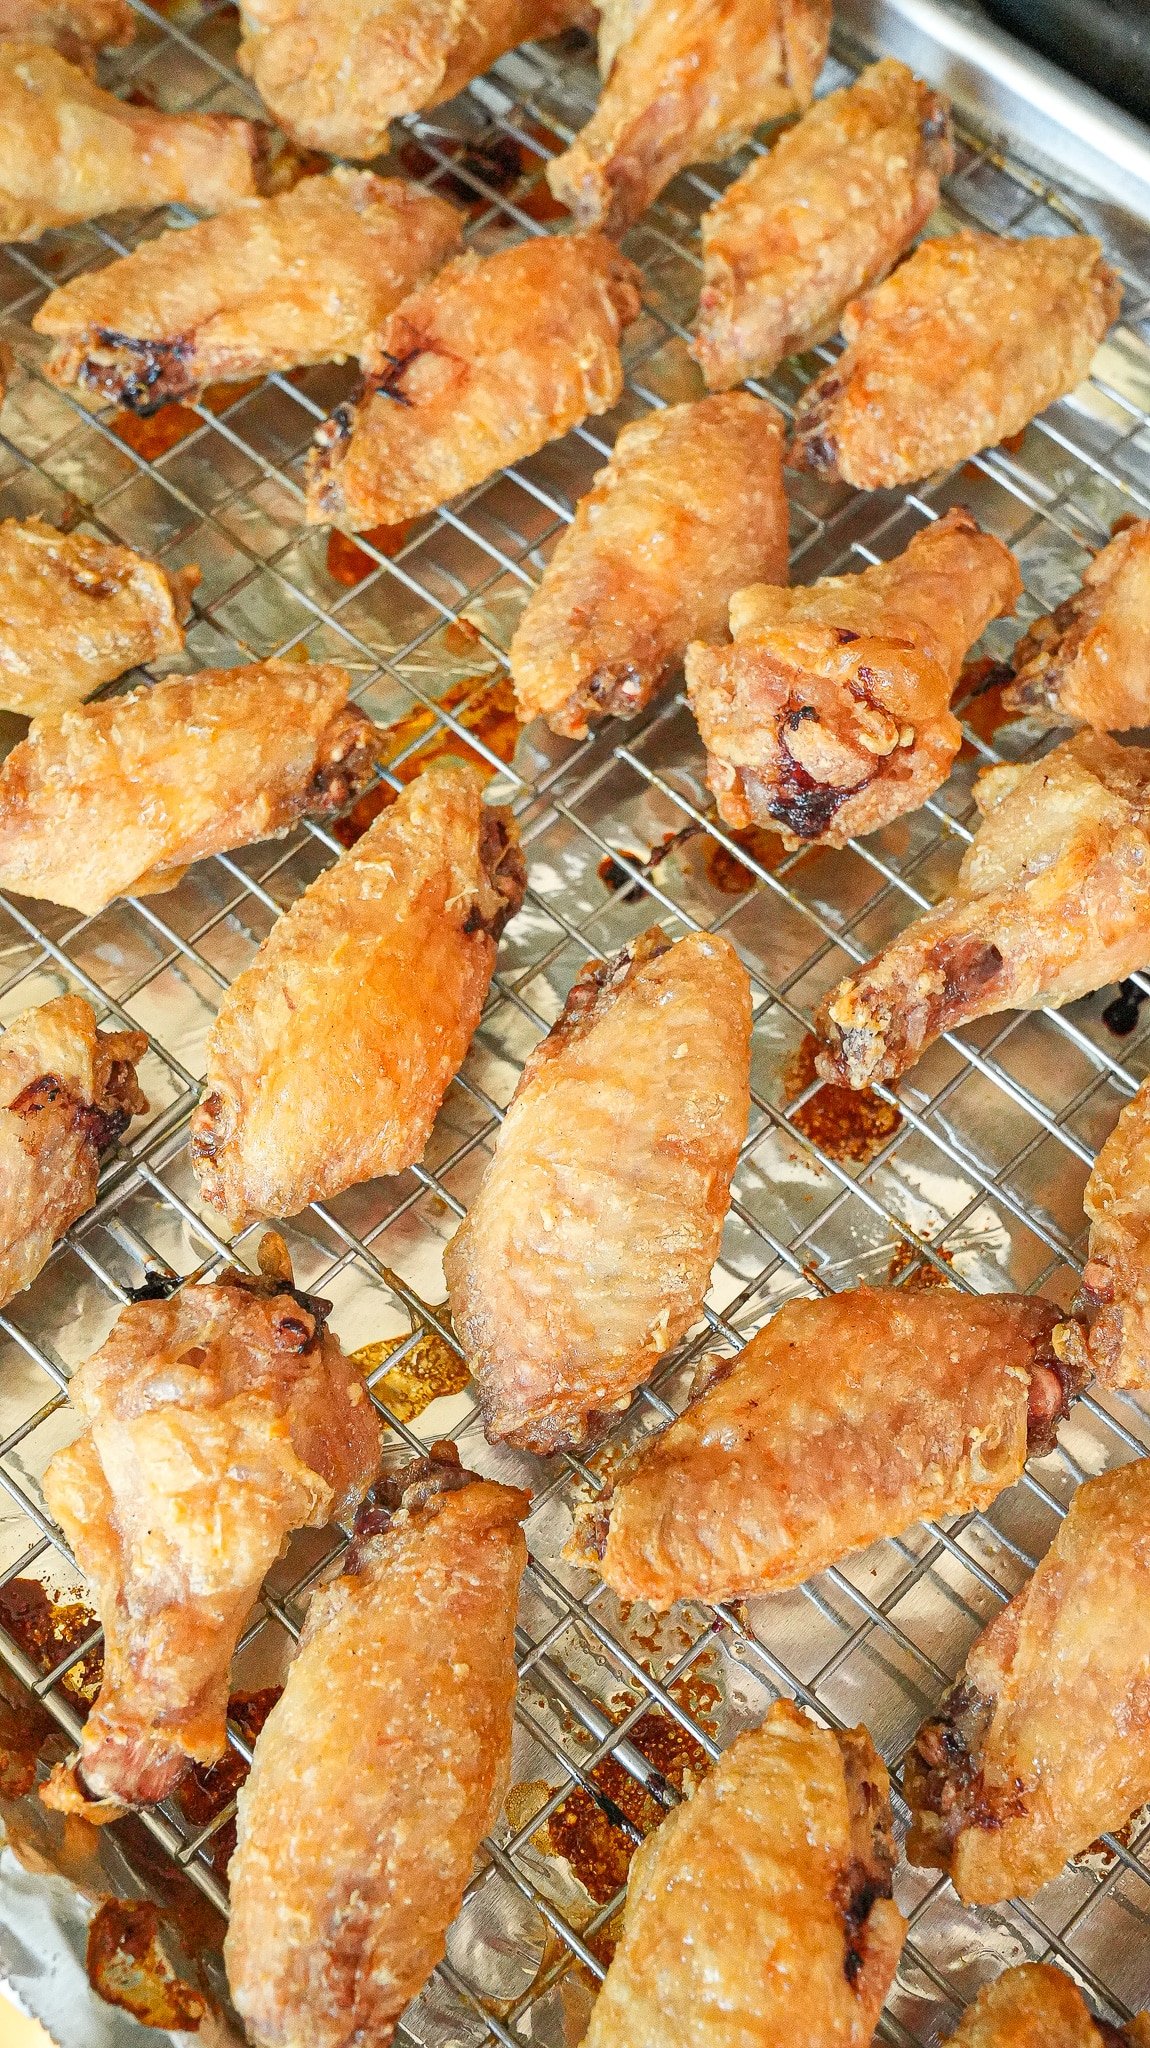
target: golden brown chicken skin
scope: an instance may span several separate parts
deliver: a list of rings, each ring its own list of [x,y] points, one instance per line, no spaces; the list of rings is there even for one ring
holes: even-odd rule
[[[782,478],[783,424],[773,407],[749,394],[732,394],[668,408],[622,429],[610,461],[580,504],[512,638],[509,659],[520,719],[543,715],[554,732],[578,738],[607,713],[630,718],[641,711],[682,662],[687,643],[696,636],[718,636],[724,629],[729,598],[749,581],[786,582],[789,520]]]
[[[671,945],[655,927],[613,959],[589,966],[576,981],[559,1020],[525,1065],[479,1193],[443,1258],[454,1324],[479,1387],[487,1435],[544,1454],[579,1445],[597,1433],[697,1319],[709,1283],[749,1112],[750,987],[746,972],[727,939],[695,934]]]
[[[822,1045],[816,1064],[822,1077],[858,1088],[902,1075],[941,1034],[973,1019],[1003,1010],[1060,1006],[1145,967],[1150,958],[1150,750],[1125,747],[1101,734],[1081,733],[1035,763],[989,767],[975,780],[974,796],[983,820],[962,861],[952,893],[829,993],[814,1020]]]
[[[0,41],[42,42],[51,46],[69,62],[91,73],[99,50],[126,46],[135,38],[136,16],[126,0],[0,0]]]
[[[283,1241],[264,1241],[262,1276],[227,1269],[218,1281],[184,1287],[169,1300],[134,1303],[123,1309],[107,1341],[73,1376],[69,1397],[85,1426],[74,1442],[55,1455],[44,1477],[45,1496],[84,1572],[105,1631],[101,1693],[86,1724],[77,1763],[57,1770],[44,1792],[49,1804],[111,1818],[111,1807],[161,1800],[176,1786],[191,1760],[210,1764],[225,1752],[229,1661],[263,1579],[292,1530],[344,1516],[360,1499],[379,1463],[380,1429],[360,1375],[325,1325],[328,1304],[294,1290]]]
[[[355,404],[340,407],[318,431],[307,475],[307,518],[314,523],[331,522],[357,531],[381,523],[396,523],[434,508],[616,403],[624,387],[618,337],[639,311],[639,274],[604,236],[539,237],[483,258],[468,251],[402,303],[364,352],[365,389]]]
[[[734,1360],[705,1360],[697,1397],[666,1431],[640,1448],[616,1478],[609,1497],[580,1509],[567,1556],[595,1570],[623,1600],[645,1599],[661,1611],[682,1599],[720,1601],[793,1586],[847,1555],[918,1520],[985,1507],[1020,1477],[1028,1455],[1049,1450],[1076,1379],[1056,1358],[1050,1339],[1060,1313],[1051,1303],[1015,1295],[972,1297],[949,1290],[918,1293],[865,1289],[785,1305]]]
[[[420,1158],[445,1092],[463,1060],[487,996],[500,932],[522,902],[526,874],[510,812],[483,804],[484,775],[472,765],[448,760],[426,769],[339,862],[318,877],[278,923],[226,995],[208,1037],[205,1093],[192,1121],[191,1154],[205,1200],[239,1224],[263,1216],[286,1216],[376,1175],[397,1174]]]
[[[1061,1970],[1050,1965],[1030,1963],[1012,1968],[982,1987],[944,2048],[1150,2048],[1150,2014],[1141,2014],[1122,2027],[1094,2019],[1078,1986]]]
[[[836,847],[917,807],[945,780],[962,742],[961,728],[949,706],[967,652],[992,619],[1012,609],[1023,589],[1015,558],[1002,542],[981,532],[969,513],[957,508],[915,536],[903,554],[860,572],[788,590],[765,583],[736,593],[729,608],[733,645],[689,647],[686,662],[688,693],[708,754],[708,778],[723,822],[738,829],[755,823],[777,827],[789,846],[816,840]]]
[[[750,377],[767,376],[787,355],[811,347],[834,331],[846,302],[887,274],[938,204],[940,181],[955,164],[948,102],[895,59],[868,66],[854,85],[827,94],[726,190],[702,220],[704,280],[692,350],[711,390],[726,390]]]
[[[1121,1113],[1115,1127],[1098,1154],[1084,1190],[1083,1205],[1089,1224],[1089,1256],[1074,1314],[1055,1335],[1059,1351],[1075,1366],[1087,1365],[1104,1386],[1142,1390],[1150,1389],[1150,1084],[1145,1082]]]
[[[759,1728],[740,1733],[693,1794],[642,1844],[631,1864],[622,1934],[595,2007],[582,2048],[772,2048],[790,2039],[806,2048],[868,2048],[898,1961],[907,1925],[891,1897],[894,1860],[887,1772],[865,1727],[837,1733],[818,1727],[788,1700],[779,1700]]]
[[[761,124],[808,106],[825,56],[831,17],[829,0],[658,0],[649,0],[608,27],[613,59],[593,116],[568,150],[548,163],[546,175],[552,190],[583,226],[598,226],[617,236],[635,221],[686,163],[725,158]]]
[[[398,2017],[440,1960],[481,1840],[498,1819],[510,1769],[515,1682],[514,1631],[519,1586],[528,1554],[519,1524],[530,1506],[527,1494],[465,1472],[452,1445],[442,1444],[380,1485],[362,1512],[348,1570],[315,1593],[286,1687],[257,1741],[252,1772],[239,1796],[238,1846],[230,1866],[231,1917],[224,1953],[232,1996],[256,2048],[342,2048],[391,2042]]]
[[[1015,239],[967,231],[925,242],[884,282],[847,307],[840,325],[848,347],[808,388],[796,412],[791,464],[868,490],[920,480],[1020,431],[1043,409],[1081,384],[1121,305],[1121,283],[1102,260],[1099,242],[1083,235]]]
[[[1035,718],[1049,725],[1089,726],[1103,731],[1119,731],[1150,724],[1150,519],[1132,523],[1112,539],[1085,571],[1080,589],[1053,612],[1032,625],[1013,651],[1014,680],[1001,695],[1005,711]]]
[[[118,895],[147,893],[175,886],[191,862],[283,832],[308,814],[320,816],[342,809],[375,778],[376,728],[348,702],[349,675],[337,665],[274,661],[174,678],[38,720],[0,766],[0,887],[96,914]]]

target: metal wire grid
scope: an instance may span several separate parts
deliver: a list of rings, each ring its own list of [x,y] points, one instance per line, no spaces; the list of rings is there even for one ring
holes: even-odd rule
[[[1145,1030],[1120,1045],[1100,1020],[1103,997],[1058,1014],[992,1019],[931,1051],[897,1095],[902,1122],[865,1168],[842,1163],[803,1128],[813,1085],[788,1102],[781,1075],[821,989],[938,894],[970,835],[970,774],[986,759],[1022,756],[1037,743],[1024,727],[985,740],[972,724],[952,780],[919,815],[839,854],[813,850],[783,858],[725,835],[709,811],[697,736],[678,697],[581,745],[525,742],[509,768],[465,722],[502,660],[524,594],[623,419],[699,389],[683,346],[698,287],[697,217],[742,159],[721,175],[683,175],[627,242],[649,281],[646,313],[627,339],[628,392],[620,408],[416,527],[393,555],[360,539],[373,571],[346,591],[326,571],[326,536],[301,527],[299,469],[315,423],[353,382],[331,368],[275,378],[213,410],[171,451],[150,462],[119,438],[110,418],[45,385],[27,323],[46,288],[157,230],[180,212],[46,237],[0,258],[5,321],[22,365],[3,413],[0,510],[60,517],[70,492],[89,528],[205,572],[183,667],[292,652],[346,661],[360,702],[383,722],[416,704],[432,716],[390,770],[446,734],[486,759],[518,812],[532,876],[527,906],[506,937],[483,1025],[419,1169],[312,1209],[288,1232],[302,1285],[330,1296],[345,1343],[411,1328],[377,1380],[429,1332],[455,1345],[440,1311],[442,1242],[474,1191],[517,1070],[581,966],[658,918],[671,930],[726,930],[752,973],[756,1004],[754,1110],[704,1327],[632,1406],[606,1455],[675,1411],[691,1357],[714,1340],[738,1346],[788,1294],[929,1268],[968,1287],[1021,1286],[1068,1299],[1082,1255],[1081,1191],[1092,1156],[1147,1067]],[[1022,1582],[1082,1475],[1150,1448],[1146,1416],[1132,1398],[1087,1396],[1062,1431],[1064,1446],[986,1513],[911,1532],[789,1594],[715,1610],[688,1608],[658,1628],[558,1561],[575,1491],[602,1483],[603,1458],[538,1465],[486,1448],[466,1394],[406,1425],[382,1406],[397,1447],[452,1435],[467,1462],[535,1486],[523,1614],[515,1776],[541,1790],[526,1819],[486,1847],[441,1971],[409,2012],[400,2037],[413,2043],[577,2040],[615,1898],[595,1908],[540,1840],[542,1824],[608,1757],[666,1807],[677,1795],[643,1752],[641,1718],[655,1709],[713,1754],[781,1690],[835,1725],[865,1719],[893,1767],[990,1612]],[[48,906],[0,898],[0,1017],[69,986],[153,1037],[144,1079],[154,1110],[105,1171],[96,1208],[73,1229],[37,1285],[0,1317],[5,1363],[0,1388],[1,1581],[30,1572],[76,1584],[73,1565],[43,1507],[38,1476],[67,1433],[66,1380],[145,1272],[213,1271],[235,1251],[201,1216],[184,1148],[205,1029],[219,995],[283,908],[341,848],[314,824],[279,843],[201,864],[176,891],[81,920]],[[794,573],[803,579],[888,556],[951,502],[963,501],[1019,552],[1034,613],[1063,596],[1119,511],[1150,512],[1150,364],[1145,273],[1128,276],[1126,327],[1102,352],[1091,387],[1037,421],[1024,439],[914,493],[861,496],[792,477]],[[1005,1961],[1054,1954],[1118,2015],[1148,1998],[1146,1830],[1137,1827],[1031,1901],[977,1914],[959,1907],[946,1883],[903,1868],[898,1891],[912,1929],[881,2032],[896,2043],[939,2039],[982,1979]],[[576,45],[517,52],[430,121],[409,121],[408,163],[430,187],[473,196],[471,241],[544,231],[542,161],[580,125],[595,90],[590,60]],[[234,69],[232,9],[178,3],[167,18],[136,0],[142,34],[113,75],[168,107],[259,111]],[[1074,206],[967,137],[945,213],[1013,233],[1066,230]],[[300,1597],[343,1545],[334,1533],[297,1541],[270,1581],[237,1660],[239,1680],[272,1667],[299,1628]],[[175,1802],[144,1818],[155,1838],[215,1904],[226,1903],[209,1855],[225,1816],[193,1830]],[[1,1630],[0,1656],[75,1736],[63,1679],[86,1645],[42,1678]],[[787,410],[824,351],[770,380],[768,394]],[[716,847],[743,866],[746,890],[724,895],[707,864]],[[507,144],[528,167],[504,190]]]

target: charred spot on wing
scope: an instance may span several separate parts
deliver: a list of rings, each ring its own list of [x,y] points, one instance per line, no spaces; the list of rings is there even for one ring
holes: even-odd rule
[[[414,1458],[403,1466],[382,1472],[364,1499],[356,1516],[347,1569],[354,1572],[362,1562],[364,1548],[372,1539],[388,1533],[400,1515],[407,1519],[434,1504],[443,1497],[479,1482],[480,1476],[463,1467],[456,1446],[446,1439],[434,1442],[425,1456]]]
[[[196,381],[187,368],[194,349],[186,336],[164,341],[139,338],[101,327],[94,331],[95,346],[112,352],[112,361],[102,361],[98,353],[86,355],[79,369],[78,382],[107,399],[119,401],[140,417],[147,417],[175,398],[183,397],[195,389]]]
[[[852,786],[841,787],[816,781],[791,753],[782,728],[779,732],[780,766],[777,781],[773,786],[758,777],[753,779],[762,790],[766,814],[802,840],[816,840],[825,832],[844,803],[864,789],[872,778],[865,777]],[[782,727],[792,730],[805,718],[817,718],[817,713],[809,706],[787,714]],[[754,797],[748,788],[748,798],[754,808]],[[744,786],[752,779],[744,772]]]

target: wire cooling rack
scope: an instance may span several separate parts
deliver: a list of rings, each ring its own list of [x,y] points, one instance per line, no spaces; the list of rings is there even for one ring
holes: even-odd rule
[[[1063,1426],[1061,1446],[991,1508],[881,1544],[791,1593],[652,1620],[560,1561],[574,1499],[598,1487],[623,1448],[682,1405],[691,1358],[708,1344],[738,1346],[790,1295],[871,1281],[1040,1291],[1067,1303],[1083,1258],[1082,1191],[1093,1155],[1148,1067],[1142,979],[1067,1010],[987,1019],[934,1047],[893,1094],[880,1088],[861,1108],[819,1091],[802,1044],[822,991],[943,891],[971,835],[970,780],[982,763],[1048,745],[1024,725],[997,730],[976,698],[951,780],[919,813],[846,850],[785,854],[772,834],[727,834],[714,821],[697,733],[680,694],[578,746],[528,733],[511,764],[504,653],[526,595],[623,421],[702,390],[685,344],[700,282],[697,219],[744,158],[678,178],[625,244],[646,274],[645,312],[626,338],[627,391],[618,408],[411,528],[346,542],[302,525],[301,465],[316,424],[354,385],[353,369],[320,368],[212,393],[145,426],[48,386],[30,320],[47,289],[187,217],[178,209],[62,232],[0,254],[0,307],[19,363],[0,422],[0,513],[77,524],[203,574],[182,668],[281,655],[344,661],[364,709],[397,732],[389,778],[398,785],[434,748],[470,749],[517,812],[530,865],[529,898],[505,939],[484,1020],[419,1168],[312,1208],[286,1231],[300,1285],[329,1297],[346,1347],[385,1341],[371,1379],[397,1451],[450,1435],[468,1464],[533,1486],[512,1792],[451,1935],[448,1960],[407,2014],[397,2038],[417,2044],[560,2044],[581,2039],[632,1844],[726,1742],[784,1692],[835,1726],[866,1720],[899,1782],[903,1751],[987,1620],[1024,1581],[1081,1477],[1150,1449],[1148,1418],[1133,1397],[1088,1395]],[[656,919],[671,933],[724,930],[751,971],[755,998],[753,1112],[705,1321],[587,1466],[566,1457],[544,1465],[485,1446],[443,1305],[441,1249],[474,1193],[519,1069],[586,960],[614,950]],[[152,1106],[103,1173],[97,1204],[0,1320],[0,1593],[21,1577],[82,1598],[82,1585],[42,1502],[44,1465],[71,1432],[67,1378],[148,1276],[209,1272],[237,1253],[202,1216],[185,1146],[207,1028],[221,994],[283,909],[341,849],[335,830],[309,825],[284,840],[197,865],[172,893],[116,903],[97,918],[0,897],[0,1022],[68,987],[152,1038],[142,1075]],[[1016,550],[1027,583],[1021,623],[1065,597],[1118,515],[1150,513],[1150,256],[1129,233],[1115,252],[1127,280],[1125,322],[1100,351],[1092,382],[1003,447],[913,492],[865,494],[791,475],[794,578],[864,567],[959,501]],[[1027,1903],[971,1912],[939,1877],[901,1866],[896,1886],[911,1932],[879,2033],[896,2044],[940,2040],[983,1980],[1010,1961],[1055,1956],[1116,2016],[1150,2001],[1150,1822],[1135,1821]],[[589,45],[575,38],[514,53],[448,107],[405,124],[397,167],[466,206],[476,247],[553,227],[543,163],[583,122],[597,87]],[[163,14],[135,0],[141,33],[107,68],[116,88],[168,108],[261,112],[234,66],[235,9],[178,0]],[[1068,231],[1078,204],[966,135],[933,230],[970,222],[1008,233]],[[301,1599],[344,1540],[334,1531],[295,1538],[243,1640],[234,1682],[255,1689],[279,1675],[302,1618]],[[225,1809],[196,1826],[178,1798],[143,1818],[156,1847],[221,1909]],[[76,1643],[47,1674],[1,1629],[0,1657],[74,1736],[74,1677],[96,1637]],[[786,412],[830,349],[783,366],[765,389]],[[396,1393],[433,1353],[443,1391],[425,1407]],[[824,88],[857,68],[845,49],[827,64]],[[1004,654],[1019,624],[992,627],[985,651]],[[127,1845],[129,1884],[151,1878]],[[259,1231],[236,1240],[251,1264]]]

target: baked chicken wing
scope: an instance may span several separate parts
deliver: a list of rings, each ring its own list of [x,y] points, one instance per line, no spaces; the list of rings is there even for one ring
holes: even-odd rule
[[[31,1283],[43,1267],[56,1241],[95,1202],[100,1154],[148,1105],[136,1082],[135,1065],[147,1051],[147,1035],[136,1032],[99,1032],[91,1005],[80,996],[64,995],[15,1017],[0,1039],[0,1308]]]
[[[479,1389],[487,1435],[544,1454],[581,1444],[626,1402],[699,1315],[719,1246],[731,1182],[749,1116],[750,987],[746,973],[728,940],[698,933],[671,945],[656,927],[613,958],[583,970],[558,1021],[525,1065],[479,1193],[444,1256],[452,1316]]]
[[[688,693],[708,754],[708,779],[724,823],[737,828],[757,824],[776,826],[791,847],[814,839],[837,847],[917,807],[944,781],[961,745],[961,728],[949,706],[967,652],[991,620],[1012,609],[1023,588],[1015,558],[1002,542],[981,532],[969,513],[957,508],[915,536],[903,554],[859,572],[792,589],[760,585],[737,592],[729,606],[733,645],[691,645],[686,662]]]
[[[617,236],[644,212],[674,175],[688,163],[725,158],[760,125],[807,106],[826,53],[831,17],[830,0],[676,0],[648,0],[622,18],[616,13],[608,29],[613,59],[594,114],[571,146],[546,166],[550,188],[584,226],[599,226]]]
[[[1094,2020],[1079,1987],[1061,1970],[1046,1964],[1031,1964],[1010,1968],[982,1988],[944,2048],[1150,2048],[1150,2014],[1141,2014],[1122,2027]]]
[[[307,469],[307,519],[361,530],[379,523],[395,523],[432,509],[566,432],[589,414],[604,413],[622,394],[619,334],[639,311],[638,273],[604,236],[540,237],[482,258],[468,251],[403,302],[363,353],[366,387],[356,403],[340,407],[318,431]]]
[[[1041,410],[1080,384],[1121,305],[1121,285],[1101,258],[1100,243],[1084,234],[1016,239],[967,231],[922,243],[892,276],[846,308],[841,325],[847,348],[808,388],[796,413],[791,463],[866,490],[920,480],[1022,430]]]
[[[1079,725],[1116,732],[1150,723],[1150,520],[1141,520],[1117,534],[1086,569],[1079,591],[1031,626],[1013,651],[1014,679],[1002,694],[1003,708],[1010,714],[1036,717],[1049,725]]]
[[[1020,1476],[1028,1455],[1049,1450],[1075,1380],[1051,1349],[1058,1309],[1027,1296],[863,1289],[785,1305],[735,1360],[705,1362],[702,1392],[667,1430],[642,1448],[617,1476],[609,1497],[580,1509],[567,1556],[597,1571],[622,1600],[644,1599],[662,1611],[681,1599],[724,1600],[793,1586],[848,1554],[923,1519],[985,1507]]]
[[[723,193],[702,220],[704,277],[693,349],[710,390],[726,390],[752,376],[767,376],[787,355],[810,347],[834,331],[846,302],[889,272],[938,203],[940,179],[953,168],[954,152],[948,102],[895,59],[868,66],[854,85],[830,93],[815,105]]]
[[[1089,1256],[1074,1314],[1056,1333],[1056,1346],[1071,1365],[1087,1364],[1104,1386],[1150,1390],[1150,1085],[1147,1081],[1122,1111],[1115,1127],[1098,1154],[1084,1191],[1083,1204],[1089,1223]]]
[[[387,2048],[399,2016],[441,1958],[481,1840],[497,1821],[509,1775],[515,1686],[514,1631],[519,1586],[528,1553],[520,1527],[530,1497],[462,1470],[452,1445],[443,1444],[381,1485],[362,1513],[347,1571],[315,1593],[286,1687],[257,1741],[252,1771],[239,1796],[238,1845],[230,1866],[231,1918],[224,1952],[233,1999],[257,2048]]]
[[[913,1819],[906,1850],[911,1861],[947,1871],[961,1899],[979,1904],[1034,1894],[1104,1831],[1120,1827],[1150,1796],[1150,1461],[1141,1459],[1081,1483],[1053,1544],[1028,1583],[979,1637],[968,1655],[962,1678],[943,1702],[938,1716],[921,1727],[906,1765],[904,1788]]]
[[[695,1790],[640,1847],[631,1864],[622,1934],[596,2004],[582,2048],[772,2048],[790,2039],[808,2048],[868,2048],[898,1961],[907,1925],[892,1898],[893,1844],[887,1772],[865,1727],[840,1733],[820,1728],[786,1699],[774,1703],[761,1727],[740,1734]]]
[[[214,1283],[185,1286],[169,1299],[124,1307],[106,1343],[73,1376],[69,1398],[85,1424],[76,1441],[55,1455],[44,1477],[45,1497],[85,1573],[104,1629],[104,1682],[83,1734],[78,1762],[55,1772],[44,1793],[50,1804],[83,1809],[157,1801],[174,1789],[191,1760],[211,1763],[225,1750],[229,1663],[245,1619],[289,1532],[345,1515],[359,1500],[379,1465],[380,1429],[360,1375],[324,1324],[328,1304],[294,1290],[284,1247],[264,1240],[261,1277],[230,1268]]]
[[[67,60],[87,71],[93,70],[96,54],[106,48],[127,46],[134,38],[137,18],[126,0],[0,0],[0,41],[40,42],[51,45]]]
[[[265,154],[264,131],[251,121],[220,115],[178,115],[130,105],[107,93],[45,42],[0,43],[0,133],[5,137],[0,166],[0,241],[33,241],[47,230],[119,210],[181,202],[200,211],[214,212],[257,192],[257,173]]]
[[[484,776],[473,764],[433,762],[333,867],[322,873],[273,928],[252,963],[227,992],[208,1038],[205,1092],[192,1121],[191,1154],[205,1200],[239,1225],[263,1216],[286,1216],[372,1176],[396,1174],[419,1159],[444,1095],[466,1054],[490,984],[498,935],[522,902],[526,874],[511,813],[483,803]]]
[[[900,1076],[939,1035],[977,1017],[1010,1008],[1060,1006],[1146,966],[1150,959],[1150,750],[1123,747],[1102,734],[1081,733],[1035,763],[989,767],[978,777],[973,792],[983,820],[962,861],[952,894],[897,936],[883,951],[832,990],[819,1009],[815,1027],[823,1043],[816,1064],[822,1077],[858,1088]]]
[[[641,711],[680,664],[690,639],[723,633],[729,600],[747,581],[786,582],[789,519],[782,478],[783,421],[768,403],[741,393],[666,408],[622,429],[612,456],[560,541],[512,640],[509,657],[520,719],[543,715],[554,732],[583,738],[590,724],[608,714],[630,717]]]
[[[375,777],[376,728],[347,701],[349,675],[336,665],[274,661],[174,678],[38,720],[0,766],[0,886],[95,914],[118,895],[153,892],[174,886],[192,861],[286,831],[306,814],[322,815],[343,808]]]

